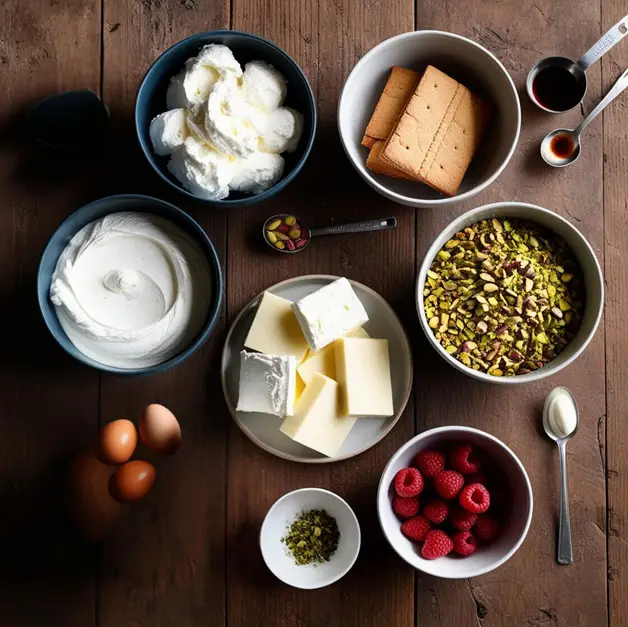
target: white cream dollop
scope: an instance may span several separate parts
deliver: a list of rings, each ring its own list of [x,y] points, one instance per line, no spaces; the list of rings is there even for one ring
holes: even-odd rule
[[[271,187],[282,177],[285,163],[283,157],[277,154],[269,153],[255,152],[245,159],[241,159],[235,162],[235,170],[229,186],[232,190],[257,194]]]
[[[229,193],[229,184],[232,178],[235,166],[233,160],[199,141],[194,137],[190,136],[185,140],[184,144],[173,153],[168,165],[168,169],[181,183],[188,191],[201,198],[215,200],[227,197]]]
[[[571,394],[561,387],[553,392],[553,397],[548,408],[548,419],[549,425],[554,435],[560,438],[564,438],[572,434],[575,430],[577,426],[577,412]]]
[[[216,44],[210,44],[202,48],[197,57],[193,57],[187,60],[184,69],[177,75],[171,79],[166,98],[168,109],[179,108],[191,108],[205,103],[211,90],[220,77],[231,74],[237,77],[242,76],[242,69],[227,46]]]
[[[242,86],[245,99],[253,105],[268,113],[270,113],[283,104],[287,93],[287,82],[283,75],[275,68],[271,65],[263,61],[251,61],[245,65],[245,69],[242,79]]]
[[[183,144],[188,133],[188,129],[186,121],[187,114],[187,110],[183,108],[177,108],[165,112],[156,116],[151,122],[149,132],[154,149],[157,154],[161,156],[169,155],[177,148]]]
[[[150,367],[166,361],[186,348],[201,330],[207,318],[213,290],[209,265],[199,246],[181,228],[166,220],[150,214],[130,212],[122,212],[109,215],[87,225],[76,234],[61,254],[52,278],[50,297],[55,306],[60,324],[77,349],[94,360],[109,366],[128,369]]]

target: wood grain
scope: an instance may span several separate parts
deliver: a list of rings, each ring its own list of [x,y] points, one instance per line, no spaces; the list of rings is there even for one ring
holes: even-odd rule
[[[139,447],[136,457],[152,460],[157,469],[157,484],[147,499],[129,509],[124,525],[101,550],[100,577],[97,600],[99,625],[117,627],[123,624],[134,625],[202,627],[223,624],[225,601],[224,554],[226,431],[228,423],[218,376],[219,355],[224,335],[224,315],[212,337],[199,352],[173,371],[155,377],[130,379],[108,376],[101,377],[100,414],[102,424],[124,415],[137,422],[143,407],[154,401],[170,407],[181,423],[184,441],[180,453],[163,459]],[[180,2],[106,0],[104,7],[104,99],[112,110],[113,132],[110,140],[106,192],[139,191],[165,198],[190,212],[207,230],[221,259],[225,259],[226,215],[186,201],[167,189],[149,169],[137,146],[132,120],[135,95],[140,79],[156,57],[173,44],[195,32],[228,26],[229,13],[227,4],[203,0]]]
[[[470,581],[446,582],[420,576],[417,590],[418,622],[422,627],[454,624],[490,627],[501,625],[583,625],[597,627],[606,623],[605,459],[603,446],[605,421],[604,334],[603,326],[583,356],[563,373],[534,385],[504,388],[480,384],[431,359],[417,363],[416,392],[419,429],[445,424],[468,424],[491,432],[511,446],[529,472],[535,496],[535,513],[529,535],[521,550],[504,566],[490,574]],[[576,125],[581,111],[575,110],[558,118],[535,111],[525,92],[525,76],[536,60],[554,53],[577,57],[600,36],[599,7],[587,2],[549,1],[490,3],[474,3],[472,12],[462,5],[431,0],[417,3],[417,27],[455,31],[482,44],[499,57],[514,79],[521,96],[523,123],[519,146],[509,167],[485,193],[455,210],[419,212],[417,222],[417,260],[419,264],[429,244],[446,224],[466,209],[499,200],[517,200],[541,205],[557,211],[583,231],[602,261],[603,255],[602,138],[600,125],[587,128],[586,147],[579,162],[564,170],[552,170],[539,159],[539,144],[544,134],[558,125]],[[555,446],[543,437],[540,425],[540,410],[547,392],[560,384],[569,386],[579,401],[582,419],[578,435],[569,445],[569,481],[575,563],[566,569],[555,562],[558,495],[558,458]],[[589,89],[583,107],[588,110],[600,97],[600,68],[593,66],[589,75]],[[446,406],[435,390],[451,390]]]
[[[628,137],[626,133],[627,97],[623,94],[605,110],[603,115],[604,143],[604,214],[606,289],[606,368],[607,376],[606,439],[608,508],[607,513],[609,621],[611,627],[628,627],[628,446],[625,427],[626,417],[626,382],[628,375],[626,356],[628,340],[625,330],[628,323],[628,270],[624,254],[628,245],[628,234],[626,228],[626,186],[628,167]],[[602,71],[604,89],[608,90],[628,65],[628,48],[623,44],[615,48],[603,58]],[[623,17],[626,5],[614,0],[602,0],[602,30],[606,30]]]
[[[233,28],[261,34],[282,46],[303,68],[317,97],[320,120],[316,145],[303,174],[279,197],[263,205],[233,212],[229,218],[229,257],[228,312],[231,319],[253,295],[278,281],[303,274],[326,273],[341,275],[366,283],[389,300],[408,327],[413,323],[412,286],[414,270],[414,213],[389,204],[368,190],[360,181],[343,154],[337,137],[335,111],[341,85],[360,55],[386,37],[413,28],[413,9],[410,2],[399,0],[392,2],[325,1],[314,4],[259,0],[253,1],[233,0]],[[381,625],[394,618],[395,624],[403,627],[414,623],[413,573],[394,556],[380,533],[374,508],[378,478],[389,456],[413,433],[413,410],[411,402],[400,422],[383,443],[356,459],[323,467],[299,465],[277,459],[256,448],[233,426],[230,434],[227,532],[228,620],[230,627],[245,626],[262,617],[267,625]],[[363,549],[358,562],[347,578],[329,588],[313,592],[296,591],[277,582],[263,565],[257,547],[257,533],[265,513],[275,499],[290,490],[307,486],[327,487],[345,497],[354,508],[363,528]],[[299,256],[284,258],[262,249],[255,237],[265,216],[280,211],[294,212],[313,226],[397,214],[401,224],[395,232],[330,238],[315,242]]]
[[[93,621],[95,575],[91,549],[81,544],[65,516],[63,475],[71,454],[97,432],[97,374],[80,366],[60,350],[44,326],[36,303],[36,274],[40,256],[47,240],[61,221],[90,197],[90,188],[97,162],[83,163],[72,156],[51,155],[35,144],[27,133],[25,118],[30,107],[41,98],[69,88],[99,88],[99,44],[100,2],[75,0],[63,3],[30,3],[8,0],[0,4],[0,122],[0,185],[2,189],[2,209],[0,213],[0,291],[4,305],[1,313],[3,336],[0,357],[0,397],[3,401],[0,434],[0,552],[2,563],[0,578],[0,623],[17,627],[87,625]]]

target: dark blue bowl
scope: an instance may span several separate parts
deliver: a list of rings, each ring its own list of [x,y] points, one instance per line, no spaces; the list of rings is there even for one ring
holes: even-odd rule
[[[140,85],[135,104],[135,126],[140,145],[145,156],[157,174],[170,185],[186,196],[211,205],[229,207],[253,204],[270,198],[285,188],[300,172],[311,151],[315,136],[317,121],[315,99],[307,79],[300,67],[281,49],[272,43],[257,36],[237,31],[211,31],[190,36],[165,51],[150,67]],[[304,117],[303,133],[296,151],[292,153],[284,153],[285,169],[283,178],[271,188],[257,195],[231,192],[228,198],[223,200],[208,200],[197,197],[183,188],[167,169],[168,156],[162,157],[154,153],[149,134],[150,123],[153,118],[166,110],[166,94],[170,79],[182,69],[187,59],[196,55],[202,46],[213,43],[226,45],[231,49],[239,63],[243,65],[252,60],[261,60],[269,63],[282,73],[288,82],[286,105],[302,113]]]
[[[57,229],[50,239],[42,255],[37,276],[37,289],[39,306],[46,325],[55,339],[66,352],[78,360],[101,371],[124,375],[145,375],[163,372],[180,364],[203,345],[214,329],[219,317],[222,299],[223,285],[222,273],[219,260],[213,244],[201,226],[185,212],[173,205],[155,198],[139,195],[114,195],[97,200],[80,208],[66,219]],[[148,368],[125,369],[108,366],[89,358],[76,348],[67,336],[60,324],[55,309],[49,297],[52,276],[61,253],[80,229],[92,222],[103,217],[121,211],[134,211],[154,214],[162,217],[176,224],[191,236],[205,254],[212,273],[212,281],[214,288],[213,298],[204,327],[188,348],[166,361]]]

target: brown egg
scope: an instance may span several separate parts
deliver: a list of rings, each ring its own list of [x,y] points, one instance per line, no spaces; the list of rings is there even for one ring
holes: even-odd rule
[[[149,448],[157,452],[164,454],[172,454],[180,448],[182,435],[179,423],[171,411],[162,405],[156,404],[152,404],[145,408],[140,420],[139,427],[140,436],[143,443]]]
[[[135,450],[137,443],[137,432],[135,427],[132,422],[126,419],[118,419],[105,425],[101,430],[99,436],[99,444],[98,449],[101,460],[109,464],[120,464],[126,462],[131,456]]]
[[[154,483],[156,475],[155,467],[151,464],[145,461],[139,460],[135,460],[126,463],[119,468],[111,478],[109,484],[109,488],[111,495],[119,502],[123,503],[140,500],[149,492]]]
[[[76,455],[71,462],[68,474],[68,500],[72,517],[80,533],[88,540],[97,542],[103,540],[107,536],[122,514],[123,506],[112,498],[109,491],[109,482],[112,475],[116,471],[116,467],[104,464],[96,455],[94,450],[87,450]]]

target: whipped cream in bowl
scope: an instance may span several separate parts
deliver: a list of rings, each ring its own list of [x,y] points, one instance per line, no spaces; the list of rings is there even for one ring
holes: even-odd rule
[[[296,177],[310,153],[316,129],[316,109],[312,91],[303,72],[289,56],[273,44],[254,35],[231,31],[217,31],[192,36],[180,42],[162,54],[148,71],[139,89],[135,114],[138,137],[145,156],[159,175],[180,192],[209,204],[233,206],[258,202],[275,194]]]
[[[145,374],[164,370],[181,362],[201,345],[213,330],[220,308],[222,281],[219,263],[214,248],[201,227],[182,211],[167,203],[146,197],[129,195],[104,198],[80,209],[61,225],[50,241],[42,257],[38,279],[38,296],[44,318],[53,335],[64,349],[83,362],[103,370],[127,374]]]

